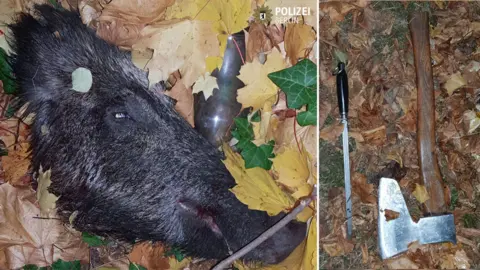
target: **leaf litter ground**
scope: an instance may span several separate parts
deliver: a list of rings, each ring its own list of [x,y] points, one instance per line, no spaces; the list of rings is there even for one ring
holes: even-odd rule
[[[132,51],[132,59],[138,67],[149,71],[150,86],[167,77],[171,88],[167,93],[177,100],[176,109],[193,126],[193,93],[204,92],[207,99],[218,85],[210,73],[221,66],[227,36],[246,28],[246,54],[242,58],[245,62],[238,76],[246,85],[239,90],[237,101],[245,108],[252,107],[253,111],[246,117],[235,118],[236,128],[232,129],[233,140],[229,145],[235,145],[240,154],[233,151],[232,146],[224,145],[226,156],[225,164],[238,184],[231,190],[239,199],[251,208],[274,214],[290,211],[300,199],[310,195],[316,182],[316,157],[317,143],[316,110],[317,106],[316,91],[317,72],[316,59],[316,7],[311,0],[297,1],[293,4],[310,7],[312,15],[297,23],[263,25],[251,17],[257,7],[265,4],[271,7],[293,5],[289,2],[281,0],[237,0],[233,1],[211,0],[165,0],[136,2],[126,1],[79,1],[78,5],[83,22],[95,29],[99,36],[125,49]],[[19,120],[18,114],[14,115],[15,105],[10,102],[15,92],[15,86],[9,78],[9,67],[0,62],[0,86],[6,94],[1,96],[2,112],[0,122],[0,136],[5,146],[0,150],[9,154],[1,158],[4,174],[0,188],[9,211],[1,221],[8,229],[0,233],[6,240],[0,243],[0,268],[15,268],[36,269],[40,266],[50,266],[54,269],[79,269],[89,264],[93,268],[110,267],[125,269],[208,269],[216,262],[208,261],[197,261],[184,257],[179,250],[171,249],[160,244],[139,243],[132,246],[74,230],[61,224],[53,211],[57,197],[48,192],[50,170],[42,172],[36,193],[31,187],[36,185],[32,182],[28,156],[28,124]],[[316,269],[317,248],[316,237],[316,207],[313,201],[296,219],[312,222],[306,240],[283,262],[277,265],[260,268],[235,262],[237,269]],[[8,52],[4,34],[6,30],[3,22],[9,22],[15,12],[30,10],[36,1],[22,1],[20,5],[10,0],[0,0],[0,47]],[[73,83],[92,80],[89,70],[82,70],[81,78],[75,74]],[[58,8],[72,9],[72,2],[62,1],[53,4]],[[77,91],[89,90],[90,84],[74,86]],[[0,49],[0,61],[6,58]],[[7,239],[23,239],[14,242]]]
[[[320,183],[320,269],[427,269],[479,268],[480,264],[478,246],[480,242],[479,211],[480,202],[479,121],[478,91],[480,84],[479,69],[480,2],[428,1],[320,1],[320,146],[321,150]],[[416,143],[416,93],[415,74],[408,22],[408,14],[415,10],[429,11],[431,28],[430,33],[435,93],[437,151],[450,211],[454,213],[458,245],[444,244],[420,246],[412,244],[408,252],[394,259],[381,261],[378,254],[377,235],[377,203],[379,178],[386,177],[398,180],[412,216],[415,220],[422,216],[420,202],[429,198],[420,182]],[[338,60],[348,61],[350,96],[350,148],[354,238],[350,242],[346,238],[341,133],[336,96],[336,83],[332,72]]]

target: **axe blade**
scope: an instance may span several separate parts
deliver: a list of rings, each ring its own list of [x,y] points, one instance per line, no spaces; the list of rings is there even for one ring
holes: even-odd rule
[[[378,239],[381,258],[384,259],[389,258],[408,250],[409,245],[416,241],[420,244],[427,244],[445,242],[451,242],[456,245],[456,233],[453,214],[448,214],[421,218],[418,223],[414,222],[411,217],[397,181],[389,178],[381,178],[379,187],[378,220]],[[395,216],[399,215],[397,218],[387,221],[385,210],[390,210],[396,212]]]

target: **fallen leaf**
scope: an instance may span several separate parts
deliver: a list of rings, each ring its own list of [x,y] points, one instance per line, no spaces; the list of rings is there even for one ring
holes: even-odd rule
[[[320,131],[320,138],[327,141],[331,142],[335,142],[341,135],[343,131],[344,127],[342,123],[335,123],[325,128]]]
[[[361,246],[362,256],[362,262],[363,264],[367,264],[369,261],[369,253],[368,248],[366,243],[365,243]]]
[[[206,71],[210,73],[211,73],[216,69],[220,70],[223,62],[223,58],[218,56],[210,56],[206,58]]]
[[[238,90],[237,101],[242,104],[242,108],[246,108],[252,106],[254,111],[264,107],[265,103],[272,105],[277,100],[278,88],[267,76],[268,74],[285,68],[286,66],[284,59],[277,50],[273,50],[268,56],[267,60],[263,66],[257,59],[254,59],[252,63],[247,63],[241,67],[239,76],[238,77],[246,86]]]
[[[276,156],[273,160],[273,169],[278,175],[277,181],[291,188],[297,188],[305,184],[310,174],[308,169],[306,152],[304,147],[301,153],[297,147],[287,147],[276,152]]]
[[[138,68],[143,70],[147,70],[146,67],[149,61],[152,59],[153,55],[153,50],[149,49],[144,50],[146,51],[140,51],[134,50],[131,52],[132,57],[132,61],[134,65]]]
[[[223,0],[188,0],[184,1],[177,1],[172,7],[167,10],[166,18],[169,19],[191,18],[199,21],[209,21],[213,23],[211,29],[217,34],[218,42],[220,45],[220,56],[223,56],[226,46],[228,36],[241,31],[248,26],[248,19],[251,14],[251,9],[250,0],[225,1]]]
[[[466,124],[468,124],[468,134],[472,134],[480,125],[480,119],[479,114],[478,116],[476,112],[469,110],[465,112],[464,113],[464,119]]]
[[[153,57],[146,67],[149,71],[149,84],[152,85],[167,78],[172,73],[179,70],[185,86],[190,87],[202,75],[206,73],[206,58],[210,56],[219,56],[219,51],[218,42],[215,35],[211,30],[212,26],[210,22],[203,21],[179,20],[165,21],[153,25],[150,25],[142,29],[140,39],[131,47],[135,50],[143,51],[148,48],[154,51]]]
[[[114,19],[110,21],[102,21],[98,22],[96,30],[97,35],[103,39],[122,48],[127,49],[131,49],[132,45],[135,44],[140,37],[142,29],[147,25],[143,24],[129,24],[122,21]]]
[[[12,52],[7,42],[6,41],[6,35],[1,33],[7,33],[7,24],[12,22],[12,19],[15,18],[14,16],[16,12],[18,12],[22,11],[20,5],[18,5],[17,1],[9,0],[2,0],[0,3],[0,48],[2,48],[8,53]]]
[[[427,191],[425,186],[424,185],[416,184],[415,190],[412,193],[412,194],[420,203],[424,203],[426,201],[430,199],[430,198]]]
[[[59,259],[67,261],[80,260],[84,263],[88,263],[88,245],[81,240],[81,233],[67,230],[57,219],[45,219],[35,218],[41,216],[40,210],[35,203],[35,192],[29,188],[16,188],[7,183],[0,185],[0,212],[0,249],[4,252],[8,265],[8,269],[18,269],[27,264],[34,264],[40,267],[48,266]]]
[[[398,257],[396,258],[390,259],[386,261],[386,263],[389,269],[419,269],[419,268],[413,261],[406,257]]]
[[[329,243],[327,244],[323,244],[322,247],[325,252],[331,257],[339,256],[344,254],[344,252],[343,247],[336,243]]]
[[[447,91],[448,95],[452,95],[454,91],[466,85],[466,82],[460,72],[455,72],[457,73],[452,74],[445,84],[444,87]]]
[[[318,129],[316,126],[311,126],[299,127],[296,122],[295,118],[286,118],[285,120],[277,124],[273,129],[273,136],[276,143],[276,147],[289,146],[294,146],[298,148],[297,140],[302,142],[305,148],[309,154],[309,159],[316,164],[317,161]],[[294,124],[296,126],[294,129]]]
[[[260,53],[265,53],[271,50],[273,47],[271,39],[267,35],[267,31],[266,33],[267,27],[262,23],[258,23],[254,22],[250,24],[248,34],[248,40],[246,37],[246,61],[251,63],[255,57],[258,61],[257,55]]]
[[[53,194],[49,193],[48,189],[51,184],[51,171],[50,169],[44,172],[43,171],[42,167],[40,167],[40,169],[38,179],[37,195],[37,199],[39,203],[42,214],[48,214],[49,212],[55,208],[56,202],[59,199]]]
[[[386,221],[394,220],[398,218],[400,214],[400,213],[393,210],[387,209],[384,210],[384,215],[386,219]]]
[[[137,1],[121,0],[116,1],[111,1],[106,5],[102,5],[103,9],[101,10],[102,14],[99,19],[101,21],[111,21],[114,19],[120,20],[131,23],[142,24],[150,24],[164,19],[166,9],[175,2],[172,0],[141,0]]]
[[[292,207],[295,201],[282,191],[267,171],[257,167],[249,169],[245,169],[245,162],[239,154],[234,152],[228,145],[224,144],[223,147],[226,158],[223,162],[234,178],[237,185],[231,189],[231,190],[241,202],[247,205],[251,209],[266,211],[270,215],[275,215]]]
[[[191,126],[194,127],[194,109],[192,89],[186,87],[182,79],[179,78],[175,72],[173,77],[177,76],[175,84],[170,91],[166,91],[165,94],[166,94],[177,101],[175,106],[175,110],[180,113],[183,118],[188,121]]]
[[[317,260],[318,255],[317,244],[317,220],[316,216],[314,216],[311,221],[310,226],[307,237],[307,242],[304,254],[305,254],[303,260],[303,269],[318,269]]]
[[[30,183],[23,183],[22,180],[26,175],[28,171],[30,164],[30,160],[28,157],[28,145],[19,145],[15,151],[13,146],[10,148],[7,156],[2,156],[1,158],[5,179],[6,181],[15,186],[19,185],[22,186],[28,185]]]
[[[205,99],[207,99],[212,95],[214,87],[215,88],[219,88],[216,77],[210,76],[210,73],[207,72],[204,76],[202,76],[197,80],[193,86],[193,93],[196,93],[203,92]]]
[[[441,269],[469,269],[470,265],[469,260],[464,250],[458,250],[453,254],[446,254],[446,256],[442,256],[441,259]]]
[[[299,23],[294,23],[292,24],[287,24],[284,40],[285,44],[285,49],[287,54],[287,58],[293,66],[296,64],[300,58],[306,58],[312,49],[312,47],[316,40],[316,34],[312,26]]]
[[[386,135],[386,128],[383,124],[383,126],[362,132],[361,133],[366,143],[368,143],[374,145],[383,146],[385,143],[387,138]]]
[[[168,258],[169,266],[170,267],[165,269],[172,270],[181,270],[188,269],[187,266],[193,261],[189,258],[183,258],[183,260],[181,262],[177,261],[175,257],[173,256]],[[151,269],[149,268],[148,268],[146,269]]]
[[[372,193],[374,189],[373,184],[368,184],[367,181],[367,177],[363,174],[356,172],[352,175],[351,181],[352,179],[352,192],[358,196],[360,196],[359,197],[363,203],[367,203],[374,204],[376,203],[376,198],[372,194]]]
[[[159,270],[164,269],[170,269],[169,260],[163,256],[165,251],[164,247],[161,243],[157,243],[153,244],[148,242],[142,242],[135,245],[132,250],[128,256],[128,259],[132,262],[141,265],[147,269],[155,269]]]

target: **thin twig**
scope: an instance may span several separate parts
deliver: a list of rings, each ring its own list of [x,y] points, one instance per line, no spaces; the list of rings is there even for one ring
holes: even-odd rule
[[[271,227],[254,240],[233,254],[216,265],[212,270],[218,270],[225,269],[232,263],[236,260],[240,258],[255,248],[273,235],[278,231],[289,223],[306,207],[316,198],[315,189],[312,194],[308,198],[302,199],[299,205],[298,205],[288,214],[273,226]]]

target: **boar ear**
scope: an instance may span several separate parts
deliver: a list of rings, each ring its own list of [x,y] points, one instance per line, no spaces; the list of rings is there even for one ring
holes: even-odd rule
[[[19,95],[24,102],[42,103],[46,101],[60,99],[66,90],[74,88],[72,84],[72,73],[79,67],[87,63],[84,56],[75,51],[72,41],[65,39],[67,35],[71,35],[75,27],[86,28],[77,13],[57,10],[47,5],[35,5],[35,17],[29,14],[21,13],[13,24],[8,25],[7,41],[12,50],[9,61],[19,89]],[[77,38],[86,42],[91,42],[87,29],[80,29],[74,33],[81,35]],[[85,87],[78,88],[84,91]]]
[[[200,205],[191,200],[185,199],[178,200],[177,209],[180,215],[185,218],[197,220],[202,224],[207,227],[219,238],[224,238],[221,231],[215,222],[214,215]]]

